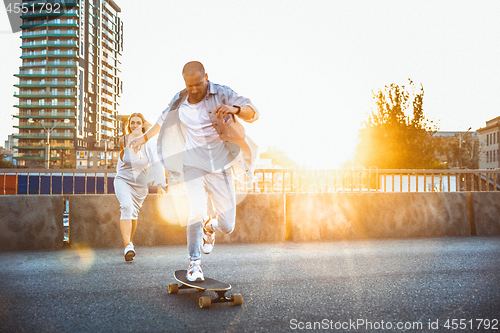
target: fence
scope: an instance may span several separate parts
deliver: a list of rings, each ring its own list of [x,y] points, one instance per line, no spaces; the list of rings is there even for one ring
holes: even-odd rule
[[[500,191],[500,170],[465,170],[461,169],[431,170],[407,170],[353,169],[331,170],[281,169],[256,169],[253,182],[246,178],[235,182],[237,192],[255,193],[322,192],[326,193],[339,192],[450,192],[473,191]],[[24,194],[29,195],[60,194],[114,194],[113,184],[116,171],[112,169],[0,169],[0,195]]]

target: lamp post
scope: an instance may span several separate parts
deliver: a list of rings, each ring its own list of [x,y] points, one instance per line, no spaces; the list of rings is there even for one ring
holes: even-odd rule
[[[463,135],[467,134],[471,129],[471,127],[469,127],[467,131],[465,133],[461,133],[459,137],[459,167],[461,170],[462,166],[462,139]]]
[[[29,117],[28,122],[32,124],[36,122],[40,122],[39,123],[44,129],[47,135],[46,144],[46,169],[49,169],[50,167],[50,134],[55,127],[61,122],[57,121],[51,129],[47,129],[38,119],[34,120],[34,119]],[[62,121],[66,124],[69,123],[69,119],[65,119]]]

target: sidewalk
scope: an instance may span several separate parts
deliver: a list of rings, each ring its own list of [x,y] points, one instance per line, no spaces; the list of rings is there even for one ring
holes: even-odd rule
[[[74,249],[59,251],[0,253],[0,332],[280,332],[301,331],[317,322],[332,332],[350,322],[350,331],[378,331],[360,325],[353,329],[352,323],[362,324],[391,323],[394,332],[397,323],[420,323],[422,330],[408,328],[407,332],[428,331],[427,326],[439,320],[440,330],[446,330],[443,326],[447,319],[481,319],[500,320],[500,238],[469,238],[389,239],[338,242],[238,244],[217,244],[213,253],[202,257],[205,275],[232,284],[231,292],[243,294],[243,305],[232,307],[228,304],[215,304],[209,309],[198,308],[198,296],[212,293],[182,290],[177,294],[168,294],[167,285],[174,282],[173,271],[188,268],[186,246],[144,247],[136,243],[137,257],[132,263],[124,263],[121,249]]]

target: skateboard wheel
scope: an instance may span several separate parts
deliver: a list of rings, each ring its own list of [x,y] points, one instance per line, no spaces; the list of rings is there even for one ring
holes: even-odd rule
[[[178,293],[179,286],[177,285],[179,284],[169,284],[168,287],[168,291],[170,294],[174,294]]]
[[[241,294],[234,294],[232,295],[231,296],[231,304],[232,306],[241,305],[243,300]]]
[[[203,296],[199,298],[199,304],[200,308],[209,308],[211,305],[211,298],[206,296]]]

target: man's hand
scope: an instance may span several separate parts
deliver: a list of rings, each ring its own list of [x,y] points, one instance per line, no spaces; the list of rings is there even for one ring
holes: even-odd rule
[[[129,145],[129,146],[133,151],[133,152],[137,154],[141,149],[144,144],[146,143],[145,136],[143,135],[140,136],[134,139],[130,140]]]
[[[216,114],[217,119],[225,119],[226,115],[229,114],[235,114],[238,110],[239,109],[235,107],[222,104],[223,105],[218,106],[215,111],[215,116]]]
[[[158,184],[157,187],[157,194],[160,198],[166,193],[162,185],[160,184]]]

